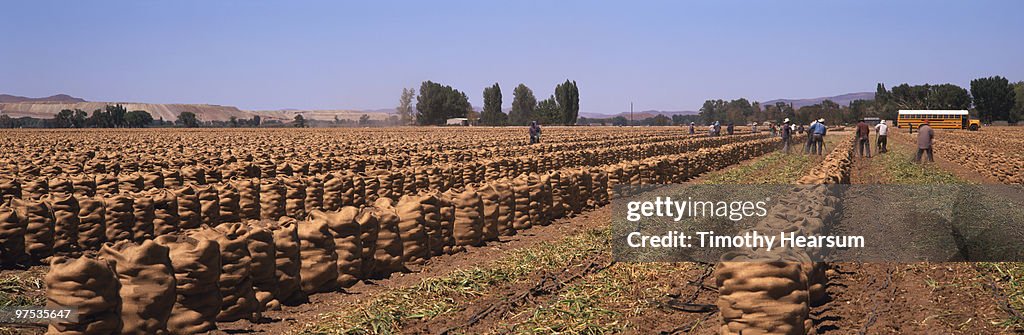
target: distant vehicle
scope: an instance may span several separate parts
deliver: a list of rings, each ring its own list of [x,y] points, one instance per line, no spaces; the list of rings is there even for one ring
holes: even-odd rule
[[[863,119],[865,123],[872,127],[882,122],[882,120],[880,118],[876,117],[865,117]]]
[[[446,120],[446,125],[451,126],[468,126],[471,124],[468,118],[450,118]]]
[[[967,110],[899,110],[896,125],[899,128],[918,127],[927,119],[931,127],[937,129],[968,129],[975,132],[981,128],[981,120],[970,118]]]

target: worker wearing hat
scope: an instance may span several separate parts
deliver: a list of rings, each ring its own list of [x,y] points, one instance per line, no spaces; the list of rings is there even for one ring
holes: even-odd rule
[[[826,119],[820,118],[812,125],[809,131],[812,138],[812,153],[819,155],[823,155],[824,149],[824,143],[823,139],[827,132],[827,128],[824,123]]]
[[[785,117],[781,130],[781,137],[783,144],[783,149],[787,155],[790,151],[790,144],[792,133],[792,129],[790,123],[790,119]]]

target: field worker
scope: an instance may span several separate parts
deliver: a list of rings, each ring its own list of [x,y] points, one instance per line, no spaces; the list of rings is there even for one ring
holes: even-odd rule
[[[865,157],[865,150],[866,152],[866,157],[870,158],[870,147],[869,143],[870,127],[861,119],[856,126],[857,145],[858,151],[858,155],[861,157]]]
[[[529,130],[530,140],[530,144],[539,143],[540,143],[541,129],[539,125],[536,121],[532,121]]]
[[[775,124],[774,123],[770,123],[769,126],[771,132],[771,136],[773,137],[778,135],[777,132],[777,128]]]
[[[783,149],[787,155],[790,151],[790,143],[792,132],[792,128],[790,124],[790,121],[787,117],[783,122],[781,132],[781,136],[783,144]]]
[[[713,123],[712,123],[708,125],[708,136],[714,136],[715,128]]]
[[[886,124],[884,120],[875,126],[877,134],[876,146],[876,150],[879,154],[887,152],[887,130],[888,126]]]
[[[695,133],[695,123],[693,122],[691,122],[689,126],[689,133],[690,135],[694,135]]]
[[[734,123],[730,122],[727,126],[727,131],[728,135],[733,135],[734,133]]]
[[[751,132],[755,134],[758,133],[758,126],[756,122],[752,124],[751,128]]]
[[[721,134],[721,125],[719,121],[715,121],[714,124],[714,136],[720,136]]]
[[[928,120],[925,120],[920,126],[918,130],[918,150],[915,158],[915,162],[920,162],[922,158],[922,153],[927,153],[928,162],[934,162],[933,157],[933,149],[932,145],[934,136],[934,132],[930,126]]]
[[[823,155],[824,149],[824,137],[827,133],[827,126],[824,124],[825,120],[824,118],[820,118],[813,124],[809,130],[809,137],[813,137],[812,146],[812,150],[818,155]]]
[[[814,138],[809,134],[806,141],[804,150],[804,154],[814,153]],[[813,130],[818,121],[817,120],[813,120],[811,124],[810,124],[808,128],[809,130]]]

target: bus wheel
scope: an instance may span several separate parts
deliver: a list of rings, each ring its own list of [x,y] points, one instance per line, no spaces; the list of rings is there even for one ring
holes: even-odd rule
[[[972,131],[977,131],[978,129],[978,125],[974,124],[973,124],[969,126],[969,130]]]

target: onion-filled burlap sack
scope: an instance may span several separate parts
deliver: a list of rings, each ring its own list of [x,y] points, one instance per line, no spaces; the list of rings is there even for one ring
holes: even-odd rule
[[[264,179],[260,180],[260,218],[266,220],[276,220],[285,215],[286,187],[279,179],[272,178],[270,179]]]
[[[96,192],[98,195],[115,194],[119,193],[118,186],[119,181],[116,175],[106,174],[96,175]]]
[[[153,224],[153,231],[155,236],[169,234],[178,231],[180,222],[178,212],[179,206],[176,195],[172,192],[166,189],[156,189],[149,192],[150,196],[153,200],[154,215]]]
[[[451,189],[437,195],[438,210],[440,214],[439,231],[439,245],[444,254],[451,254],[455,252],[454,250],[456,241],[454,237],[455,209],[453,202],[453,193],[458,191],[458,189]]]
[[[221,295],[218,285],[221,269],[219,246],[216,241],[205,239],[198,239],[182,235],[171,234],[156,237],[155,242],[169,248],[171,262],[176,282],[175,298],[170,317],[167,322],[167,329],[174,334],[191,334],[209,331],[216,329],[216,317],[220,311]]]
[[[201,224],[202,220],[201,211],[201,204],[196,191],[193,187],[187,186],[176,189],[173,191],[176,197],[178,205],[179,229],[191,229],[198,228]]]
[[[465,246],[478,246],[482,244],[483,217],[483,203],[478,193],[472,188],[467,188],[463,190],[455,189],[452,195],[452,201],[455,211],[455,215],[452,234],[455,241],[455,246],[451,252],[458,252],[465,251]]]
[[[301,268],[300,241],[298,235],[298,230],[299,221],[283,216],[279,221],[259,221],[271,230],[274,238],[276,258],[275,271],[277,286],[277,300],[286,305],[292,306],[300,304],[307,299],[301,289],[301,281],[300,276]]]
[[[104,195],[106,239],[109,242],[116,242],[124,240],[131,240],[133,236],[133,230],[135,221],[134,212],[134,198],[126,194]]]
[[[577,174],[571,172],[561,173],[558,187],[561,191],[561,195],[563,202],[562,206],[567,215],[572,215],[581,213],[583,210],[584,201],[580,197]]]
[[[382,197],[375,202],[374,207],[380,229],[377,238],[377,245],[374,256],[375,264],[374,271],[367,275],[374,278],[384,278],[388,276],[392,273],[404,271],[402,242],[398,225],[400,220],[393,206],[393,199]]]
[[[550,223],[547,219],[543,211],[545,198],[548,198],[545,193],[543,184],[541,182],[540,178],[535,174],[531,174],[526,177],[526,181],[528,185],[530,201],[529,206],[529,212],[531,220],[531,225],[546,225]]]
[[[219,216],[220,212],[219,197],[219,193],[217,189],[214,185],[204,185],[200,186],[192,186],[196,189],[196,194],[200,204],[200,212],[201,224],[212,226],[216,226],[222,222]]]
[[[233,180],[230,182],[239,193],[239,214],[242,219],[260,219],[261,215],[260,210],[260,196],[261,192],[259,179],[242,179],[238,180]]]
[[[360,213],[357,208],[350,206],[344,206],[340,211],[334,212],[326,212],[329,229],[334,240],[337,255],[338,273],[338,284],[342,287],[349,287],[364,277],[362,271],[362,249],[360,237],[360,227],[356,220],[356,216]]]
[[[24,259],[25,251],[25,223],[20,218],[16,210],[3,204],[0,204],[0,266],[8,266],[20,262]]]
[[[308,294],[333,291],[338,288],[337,281],[338,277],[337,256],[335,249],[334,240],[328,225],[328,218],[324,212],[316,210],[310,213],[306,221],[300,224],[298,228],[298,233],[300,241],[301,271],[300,275],[302,291]]]
[[[241,221],[239,192],[232,183],[225,183],[216,186],[219,198],[218,202],[219,206],[219,220],[222,222],[239,222]]]
[[[350,205],[345,203],[345,193],[352,188],[351,183],[352,183],[351,179],[342,174],[336,173],[325,175],[324,185],[323,204],[323,210],[330,211],[335,211],[341,209],[343,206]]]
[[[166,333],[166,324],[176,297],[175,291],[176,283],[169,253],[169,249],[149,239],[140,244],[130,241],[121,241],[114,244],[108,243],[103,246],[100,252],[100,257],[109,261],[113,266],[121,286],[120,291],[122,302],[121,312],[122,324],[121,334],[157,334]]]
[[[107,261],[88,256],[75,259],[60,257],[54,257],[50,264],[50,268],[45,277],[47,301],[47,309],[77,308],[77,322],[51,322],[47,334],[116,334],[122,329],[121,312],[120,284],[111,266]]]
[[[152,172],[147,172],[142,174],[143,178],[143,183],[144,189],[149,190],[161,188],[165,188],[164,178],[160,171],[154,171]]]
[[[567,216],[567,208],[565,205],[565,199],[562,184],[561,174],[556,171],[541,177],[542,183],[547,185],[550,196],[550,207],[547,212],[551,220],[559,219]]]
[[[283,180],[286,187],[285,204],[285,215],[297,219],[302,219],[306,217],[305,200],[307,194],[306,189],[306,183],[304,178],[300,176],[293,176],[291,177],[284,177]]]
[[[531,217],[531,209],[530,186],[525,178],[518,178],[513,181],[513,188],[515,199],[515,204],[513,216],[513,221],[512,225],[515,230],[523,230],[531,228],[534,220]]]
[[[74,193],[76,197],[90,197],[95,196],[96,192],[96,183],[95,178],[91,175],[79,175],[71,177],[72,184],[73,182]]]
[[[130,194],[133,198],[133,214],[135,218],[132,240],[139,242],[154,238],[155,204],[153,197],[146,192]]]
[[[250,224],[246,236],[247,243],[251,259],[251,273],[253,280],[253,285],[256,292],[256,298],[260,305],[262,310],[280,310],[281,304],[277,298],[278,292],[277,288],[278,286],[276,274],[276,252],[273,234],[271,230],[258,224]]]
[[[364,277],[368,277],[374,270],[376,263],[373,256],[376,252],[378,235],[380,228],[378,220],[374,212],[371,208],[361,208],[356,216],[356,222],[359,226],[360,233],[359,242],[362,249],[361,254],[362,259],[361,264],[361,273]]]
[[[199,239],[207,239],[216,241],[220,250],[222,271],[218,280],[221,296],[220,312],[217,316],[217,322],[230,322],[245,319],[253,321],[258,320],[260,307],[256,299],[251,272],[251,259],[245,237],[246,231],[245,226],[241,223],[228,223],[213,227],[204,227],[190,232],[190,236]]]
[[[377,193],[378,198],[385,198],[394,199],[395,189],[395,182],[394,178],[391,173],[385,171],[381,171],[376,175],[379,186]]]
[[[185,184],[203,185],[207,184],[205,169],[203,167],[191,166],[187,166],[180,169],[181,177]]]
[[[808,319],[808,297],[806,289],[807,281],[800,263],[775,261],[771,262],[739,261],[728,261],[734,259],[728,253],[716,268],[716,281],[720,294],[717,304],[721,312],[723,323],[721,334],[729,335],[748,334],[805,334],[811,320]]]
[[[555,217],[552,212],[554,205],[551,185],[550,180],[543,175],[535,175],[531,177],[531,181],[535,181],[539,186],[539,191],[535,200],[539,205],[540,221],[542,225],[550,224],[552,221],[561,217]]]
[[[40,262],[53,255],[54,233],[54,220],[53,213],[48,204],[42,200],[31,200],[13,199],[11,203],[17,211],[17,215],[22,221],[25,228],[24,241],[25,239],[25,251],[32,262]]]
[[[36,178],[34,179],[23,180],[22,188],[23,198],[34,199],[38,199],[48,194],[49,193],[48,186],[48,180],[45,178]]]
[[[592,197],[594,200],[597,207],[609,204],[608,175],[603,169],[593,168],[589,171],[592,182]]]
[[[181,175],[180,171],[175,169],[173,170],[162,170],[161,174],[163,175],[165,187],[168,188],[175,189],[183,187],[185,183]]]
[[[482,216],[483,220],[483,224],[481,232],[483,241],[496,241],[500,235],[498,226],[499,206],[499,202],[500,198],[497,189],[492,185],[488,184],[478,188],[477,191],[481,198],[483,209]]]
[[[343,200],[344,204],[358,207],[366,205],[367,203],[365,195],[365,185],[361,175],[357,173],[350,173],[348,176],[352,183],[352,187],[348,190],[346,190]]]
[[[13,198],[22,198],[22,190],[20,181],[16,179],[12,178],[5,178],[0,175],[0,203],[7,203]]]
[[[403,262],[407,264],[419,264],[430,257],[428,241],[424,223],[426,214],[423,207],[422,201],[424,197],[415,195],[406,195],[401,197],[395,209],[400,219],[398,226],[403,246]]]
[[[424,230],[427,240],[428,255],[435,256],[443,254],[444,242],[441,229],[441,225],[442,219],[440,209],[441,204],[436,191],[422,192],[419,195],[424,214],[423,218]]]
[[[69,194],[52,194],[46,197],[48,204],[53,212],[54,222],[54,239],[53,250],[55,255],[69,257],[78,257],[79,251],[77,239],[78,237],[80,220],[78,216],[80,208],[76,198]]]
[[[53,177],[48,179],[48,187],[49,193],[54,194],[74,194],[74,187],[72,182],[70,179],[63,177]]]
[[[105,212],[105,205],[103,199],[94,197],[90,198],[81,198],[79,201],[79,211],[78,215],[79,219],[78,234],[77,242],[80,250],[87,251],[85,250],[98,251],[106,239]]]
[[[502,180],[492,184],[498,196],[496,221],[499,235],[504,236],[508,236],[515,235],[516,232],[513,226],[513,221],[515,206],[515,194],[512,185],[507,182],[507,180]]]
[[[315,209],[318,210],[324,210],[324,183],[320,176],[311,176],[306,178],[305,177],[306,189],[306,195],[304,203],[305,207],[305,212],[307,213]]]
[[[136,173],[129,174],[123,174],[118,176],[118,189],[122,192],[140,192],[143,190],[144,182],[142,176]]]

